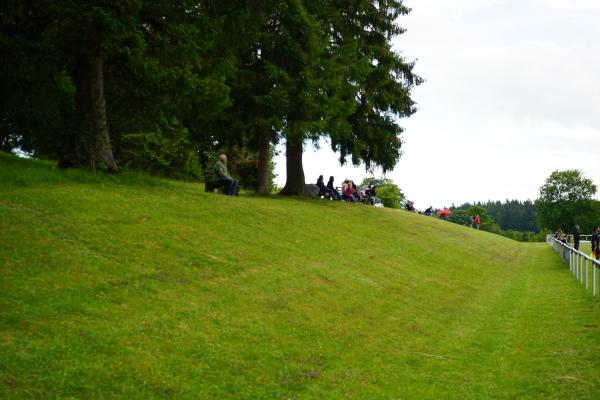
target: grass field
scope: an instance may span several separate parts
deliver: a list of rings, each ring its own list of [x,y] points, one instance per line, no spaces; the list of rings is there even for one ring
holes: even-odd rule
[[[243,195],[238,198],[204,193],[202,184],[172,182],[133,174],[106,176],[85,172],[56,170],[50,163],[18,159],[0,153],[0,399],[101,399],[105,398],[162,399],[600,399],[600,300],[581,288],[551,248],[544,244],[527,244],[403,211],[316,200],[265,198]]]

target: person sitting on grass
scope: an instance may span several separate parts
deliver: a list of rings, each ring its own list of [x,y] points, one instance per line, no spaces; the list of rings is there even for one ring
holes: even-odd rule
[[[330,196],[333,200],[341,200],[341,196],[340,195],[336,189],[334,185],[334,177],[332,176],[331,175],[326,186],[329,190]]]
[[[342,191],[344,200],[349,201],[353,203],[357,203],[357,201],[353,194],[352,186],[352,182],[348,180],[345,180],[342,186]]]
[[[224,193],[231,196],[238,195],[238,180],[231,177],[227,169],[227,163],[228,159],[226,154],[220,154],[218,158],[219,158],[214,167],[214,171],[215,179],[216,183],[224,187]]]
[[[377,187],[372,185],[369,185],[365,191],[365,195],[371,199],[371,203],[375,205],[375,204],[379,204],[383,202],[377,197]]]
[[[335,194],[337,193],[332,193],[330,189],[324,184],[324,180],[323,175],[320,175],[317,181],[316,185],[319,189],[318,197],[323,197],[327,199],[336,199]]]
[[[352,188],[353,195],[356,201],[360,203],[362,203],[363,199],[363,197],[353,180],[350,180],[349,183]]]

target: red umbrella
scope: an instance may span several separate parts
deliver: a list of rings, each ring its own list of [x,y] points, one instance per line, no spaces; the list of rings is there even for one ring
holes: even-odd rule
[[[453,214],[452,213],[452,211],[447,209],[443,209],[439,211],[436,213],[440,216],[444,216]]]

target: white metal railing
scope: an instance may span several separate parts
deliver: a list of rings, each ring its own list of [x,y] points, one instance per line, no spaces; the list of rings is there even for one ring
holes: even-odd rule
[[[554,250],[559,254],[574,276],[583,287],[584,284],[586,289],[591,289],[594,296],[598,293],[598,277],[600,269],[600,262],[587,255],[580,251],[576,250],[572,247],[558,240],[551,235],[546,236],[547,243],[553,246]],[[590,267],[592,271],[590,275]]]

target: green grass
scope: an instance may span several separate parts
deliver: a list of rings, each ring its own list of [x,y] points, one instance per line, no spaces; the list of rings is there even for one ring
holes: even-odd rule
[[[520,243],[492,234],[401,211],[324,201],[243,196],[238,198],[204,193],[202,184],[172,182],[131,174],[112,176],[54,169],[51,163],[0,156],[0,398],[79,399],[125,398],[228,399],[600,399],[600,302],[579,286],[549,245]]]

